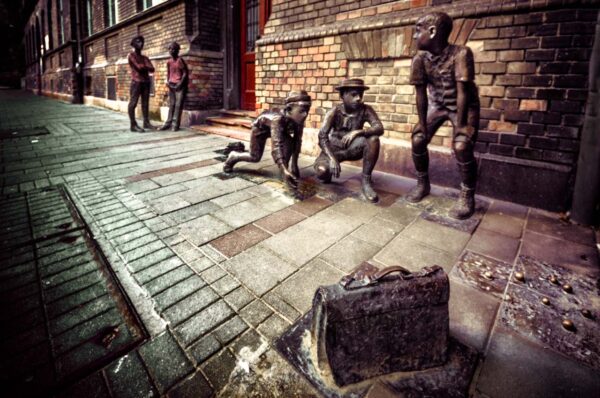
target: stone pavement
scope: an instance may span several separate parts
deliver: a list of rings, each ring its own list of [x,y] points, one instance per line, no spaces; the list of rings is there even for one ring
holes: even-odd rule
[[[0,180],[0,290],[2,330],[0,379],[9,396],[106,397],[168,396],[173,397],[315,397],[320,395],[273,347],[273,342],[309,309],[315,288],[332,283],[366,259],[378,266],[400,264],[413,270],[436,263],[449,272],[451,284],[450,317],[452,336],[482,353],[469,394],[475,397],[596,397],[600,388],[600,312],[597,232],[562,221],[559,215],[478,196],[478,212],[470,221],[455,222],[445,216],[456,192],[434,186],[433,194],[419,205],[410,205],[400,198],[415,182],[395,176],[379,174],[373,178],[382,202],[374,206],[360,200],[357,169],[346,165],[340,179],[329,185],[317,184],[312,175],[310,158],[302,157],[303,189],[317,194],[301,201],[289,195],[276,178],[276,170],[268,156],[256,165],[240,165],[232,175],[222,174],[222,150],[230,139],[189,131],[140,134],[128,132],[127,116],[102,109],[67,104],[21,92],[0,90]],[[576,331],[568,331],[560,325],[565,317],[574,321]],[[516,279],[515,272],[525,273],[524,281]],[[560,288],[568,282],[571,293]],[[549,282],[554,275],[560,284]]]

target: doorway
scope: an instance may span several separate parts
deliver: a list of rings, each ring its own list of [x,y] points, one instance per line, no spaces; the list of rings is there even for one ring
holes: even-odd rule
[[[240,20],[241,24],[240,35],[241,63],[240,67],[241,109],[254,111],[256,107],[255,84],[256,84],[255,73],[256,49],[256,41],[260,38],[271,11],[271,0],[241,0],[240,9]]]

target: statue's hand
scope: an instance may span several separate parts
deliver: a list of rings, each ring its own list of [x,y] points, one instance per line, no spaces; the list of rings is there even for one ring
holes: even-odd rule
[[[339,161],[333,157],[331,157],[330,160],[330,170],[333,177],[338,178],[340,174],[341,169]]]
[[[342,137],[341,141],[345,148],[347,148],[355,138],[363,134],[363,130],[354,130]]]
[[[280,165],[280,170],[282,178],[287,185],[291,188],[293,189],[297,189],[298,183],[298,178],[283,165]]]

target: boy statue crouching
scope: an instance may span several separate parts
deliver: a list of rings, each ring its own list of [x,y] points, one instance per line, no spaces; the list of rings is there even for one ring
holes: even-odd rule
[[[346,79],[335,89],[340,92],[340,96],[343,102],[332,109],[325,115],[322,127],[319,132],[319,145],[322,150],[314,165],[318,178],[327,183],[331,181],[332,177],[340,177],[340,162],[348,160],[363,160],[362,181],[362,192],[365,199],[371,202],[378,202],[378,196],[371,185],[371,176],[379,156],[380,143],[379,138],[384,132],[382,124],[373,108],[363,103],[363,92],[369,89],[361,79]],[[369,128],[364,128],[365,123],[369,124]]]
[[[468,47],[448,44],[448,39],[453,26],[452,19],[445,13],[436,12],[424,16],[417,21],[414,37],[419,53],[413,58],[410,81],[416,88],[416,101],[419,120],[412,133],[412,156],[418,179],[417,186],[406,195],[408,202],[420,202],[430,191],[430,184],[428,174],[429,160],[427,146],[438,129],[447,119],[453,124],[453,148],[462,180],[459,200],[451,210],[449,215],[454,218],[463,219],[470,217],[474,211],[474,195],[477,173],[477,167],[474,155],[474,147],[479,127],[479,101],[477,88],[474,82],[474,64],[472,51]]]
[[[231,172],[235,164],[240,161],[256,163],[260,161],[263,155],[267,139],[271,137],[272,155],[273,159],[279,167],[282,178],[290,188],[297,189],[299,176],[298,159],[301,147],[304,124],[309,112],[311,104],[311,98],[305,90],[290,92],[285,101],[285,108],[281,110],[268,110],[260,114],[252,124],[249,153],[231,152],[228,157],[223,167],[223,172]]]

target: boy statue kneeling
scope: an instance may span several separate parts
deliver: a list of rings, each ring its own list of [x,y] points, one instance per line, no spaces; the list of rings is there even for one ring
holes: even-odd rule
[[[279,167],[282,178],[291,189],[297,189],[300,175],[298,164],[298,158],[300,154],[304,124],[309,112],[311,104],[311,98],[305,90],[290,92],[285,101],[285,108],[281,110],[268,110],[260,114],[252,124],[249,153],[235,152],[230,153],[223,167],[223,172],[231,172],[235,164],[240,161],[256,163],[260,161],[263,155],[267,139],[271,137],[272,154],[273,160]]]

